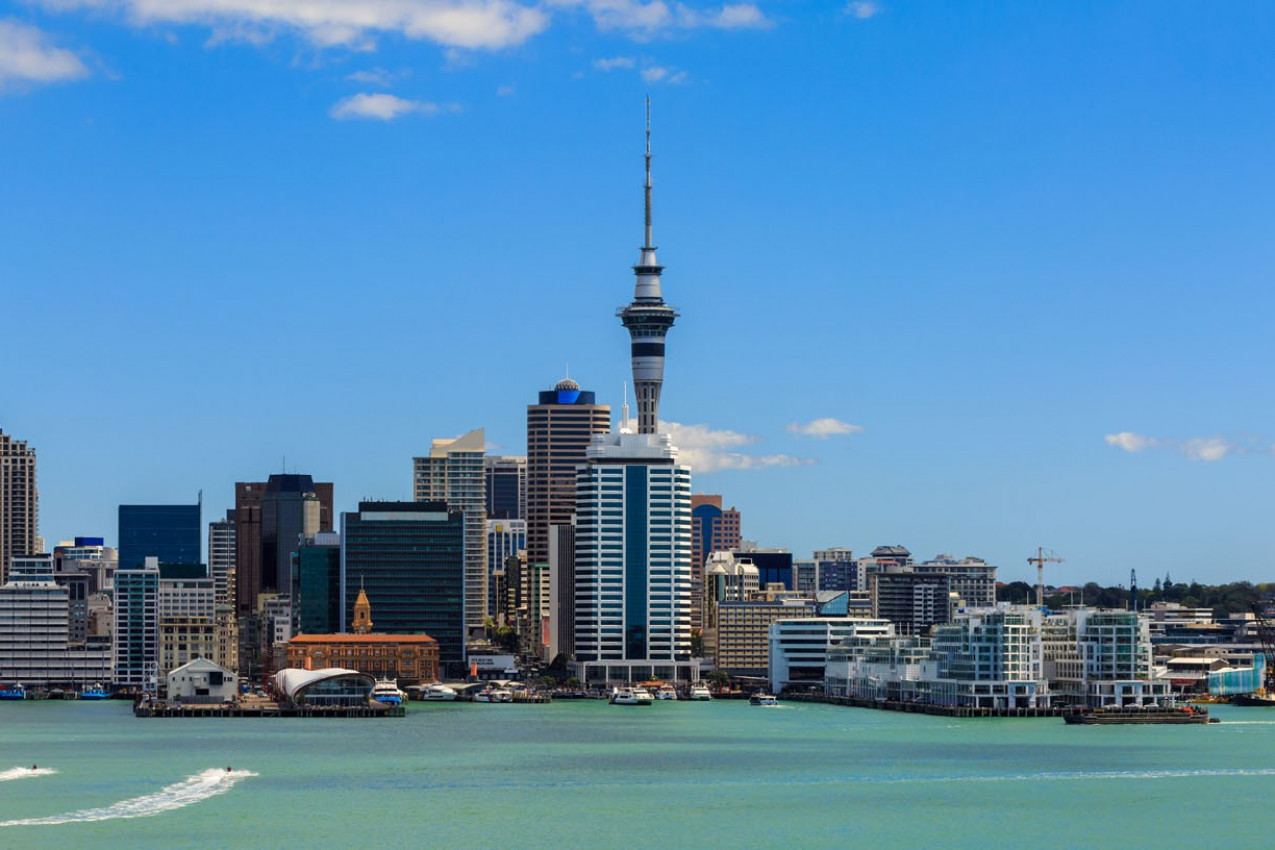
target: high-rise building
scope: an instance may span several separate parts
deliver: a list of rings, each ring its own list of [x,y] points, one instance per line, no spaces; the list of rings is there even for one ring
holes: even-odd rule
[[[190,564],[201,563],[201,505],[120,505],[118,511],[119,569],[140,569],[148,557],[155,557],[160,564]]]
[[[165,681],[169,672],[195,659],[202,658],[213,660],[220,655],[217,632],[215,596],[215,580],[207,575],[166,577],[161,566],[158,601],[159,654],[158,675],[161,682]]]
[[[334,634],[340,626],[342,609],[340,555],[341,538],[337,532],[322,532],[303,542],[295,556],[294,610],[298,634]]]
[[[161,579],[158,559],[149,555],[139,568],[118,568],[115,574],[113,651],[114,659],[113,683],[123,688],[154,693],[158,683],[159,643],[159,588]]]
[[[498,625],[509,625],[508,618],[504,617],[507,607],[507,599],[500,594],[507,588],[497,588],[499,583],[493,580],[496,575],[505,571],[507,560],[512,557],[516,559],[525,557],[526,543],[526,521],[519,519],[496,519],[488,518],[487,523],[487,544],[490,573],[488,592],[488,611]]]
[[[649,99],[647,109],[645,168],[645,237],[638,264],[633,267],[636,276],[634,301],[616,311],[631,338],[631,358],[635,393],[638,405],[638,434],[654,434],[658,432],[659,406],[665,363],[665,337],[678,315],[673,308],[665,304],[661,290],[661,276],[663,268],[658,263],[652,239],[652,195]]]
[[[485,435],[480,427],[458,438],[433,440],[429,456],[413,458],[413,478],[414,500],[421,502],[445,502],[449,509],[462,511],[464,515],[465,535],[465,568],[464,610],[466,630],[471,634],[481,634],[486,621],[488,597],[487,590],[488,579],[486,537],[486,481],[484,469]]]
[[[212,660],[222,667],[231,670],[238,670],[239,644],[238,618],[235,609],[236,549],[236,534],[235,511],[229,508],[224,519],[210,522],[208,534],[208,571],[214,587],[214,594],[217,650]]]
[[[697,677],[698,662],[691,660],[690,511],[691,469],[676,462],[676,452],[667,435],[620,433],[595,437],[578,478],[578,513],[575,543],[575,657],[585,681],[641,681],[652,676],[668,679]]]
[[[237,615],[242,618],[259,612],[264,596],[288,592],[291,582],[290,570],[291,558],[301,538],[334,528],[333,500],[334,490],[331,482],[315,482],[311,476],[296,474],[270,475],[267,482],[236,482],[235,531],[235,598]]]
[[[6,582],[11,558],[18,555],[39,554],[41,547],[38,543],[38,493],[36,483],[36,452],[23,441],[17,441],[0,431],[0,583]]]
[[[387,634],[427,634],[438,642],[441,663],[449,676],[465,674],[465,617],[467,516],[443,502],[410,502],[361,502],[357,512],[342,513],[342,633],[350,628],[358,593],[363,590],[376,608],[376,632]]]
[[[538,404],[527,406],[527,471],[526,475],[527,563],[544,566],[550,586],[543,615],[549,619],[550,649],[545,653],[550,659],[557,654],[574,652],[570,641],[574,604],[573,564],[566,560],[572,553],[571,547],[554,538],[554,527],[569,528],[575,520],[577,469],[584,465],[586,452],[594,435],[607,433],[610,428],[610,407],[596,403],[595,392],[582,390],[576,382],[565,378],[552,389],[538,393]]]
[[[77,590],[55,581],[52,558],[47,555],[14,556],[9,581],[0,586],[0,681],[20,682],[29,687],[61,685],[77,689],[85,685],[108,681],[110,672],[110,649],[105,647],[86,648],[83,637],[76,638],[71,623],[72,597]]]
[[[521,519],[525,517],[525,478],[527,462],[526,457],[516,456],[484,456],[484,468],[486,483],[486,508],[488,520],[500,520]]]
[[[709,554],[715,552],[728,552],[741,546],[740,512],[735,508],[723,509],[722,496],[714,494],[693,494],[691,500],[692,524],[691,552],[692,604],[692,629],[700,630],[704,629],[704,566]]]

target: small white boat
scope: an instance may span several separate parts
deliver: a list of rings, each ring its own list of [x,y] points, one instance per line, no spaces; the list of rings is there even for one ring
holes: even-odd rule
[[[749,701],[750,705],[759,706],[779,706],[778,699],[773,695],[762,693],[756,693],[751,696]]]
[[[677,700],[677,695],[676,690],[671,684],[664,684],[659,687],[655,693],[655,698],[659,700]]]
[[[457,692],[453,689],[441,683],[436,683],[421,691],[421,701],[454,701],[457,697]]]
[[[513,697],[512,692],[506,689],[498,688],[487,688],[475,695],[474,701],[482,703],[507,703],[512,702]]]
[[[696,684],[691,687],[689,693],[689,699],[693,701],[710,701],[712,697],[710,690],[702,684]]]
[[[654,702],[654,697],[648,692],[640,688],[617,688],[613,692],[610,702],[614,705],[652,705]]]
[[[401,704],[406,700],[406,696],[397,686],[397,679],[377,679],[371,695],[372,699],[383,703],[395,705]]]

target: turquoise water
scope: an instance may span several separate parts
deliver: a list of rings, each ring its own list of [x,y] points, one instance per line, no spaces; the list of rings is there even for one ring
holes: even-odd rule
[[[220,846],[550,848],[668,842],[675,847],[847,847],[864,845],[978,847],[1029,840],[1033,847],[1122,847],[1226,841],[1238,848],[1268,843],[1272,820],[1265,812],[1275,788],[1275,712],[1266,709],[1216,708],[1223,723],[1204,727],[1068,727],[1059,720],[955,720],[817,705],[754,708],[738,701],[618,707],[595,701],[546,705],[413,704],[401,720],[134,719],[127,703],[0,703],[0,847],[216,847]]]

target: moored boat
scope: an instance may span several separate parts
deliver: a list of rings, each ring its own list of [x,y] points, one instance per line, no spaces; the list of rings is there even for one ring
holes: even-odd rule
[[[0,700],[20,700],[25,699],[27,695],[24,686],[19,683],[15,683],[8,685],[0,686]]]
[[[454,701],[457,697],[457,692],[450,687],[441,683],[435,683],[422,690],[420,698],[423,701]]]
[[[86,700],[104,700],[110,698],[110,692],[100,683],[96,683],[83,689],[79,695],[79,699]]]
[[[389,705],[398,705],[405,701],[405,694],[397,687],[397,680],[385,678],[377,680],[371,694],[372,699]]]
[[[614,705],[652,705],[654,702],[654,697],[648,692],[640,688],[616,688],[610,699],[610,703]]]
[[[710,701],[712,697],[710,690],[705,686],[701,684],[696,684],[691,686],[689,693],[689,699],[693,701]]]
[[[1208,709],[1201,706],[1153,706],[1114,706],[1092,709],[1080,709],[1063,715],[1065,723],[1073,725],[1145,725],[1156,724],[1179,725],[1196,725],[1219,721],[1209,716]]]
[[[1275,707],[1275,695],[1267,693],[1253,693],[1247,694],[1234,695],[1230,699],[1230,704],[1243,707]]]

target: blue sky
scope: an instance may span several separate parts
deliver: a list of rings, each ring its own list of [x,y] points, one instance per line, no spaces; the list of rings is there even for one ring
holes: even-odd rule
[[[410,498],[410,460],[438,438],[485,426],[493,451],[523,452],[526,406],[567,372],[618,410],[628,339],[613,310],[629,300],[641,231],[642,98],[652,97],[656,228],[666,297],[683,315],[670,333],[662,414],[697,467],[696,490],[721,493],[743,512],[744,536],[806,556],[814,548],[904,543],[920,556],[976,554],[1000,565],[1003,579],[1031,577],[1026,558],[1040,544],[1067,558],[1058,581],[1190,580],[1273,580],[1271,334],[1275,177],[1275,12],[1261,3],[744,3],[723,5],[616,0],[376,0],[31,0],[0,5],[0,358],[6,365],[0,427],[39,451],[42,534],[114,536],[116,504],[204,499],[208,520],[233,503],[233,484],[285,468],[334,482],[341,510],[364,498]]]

